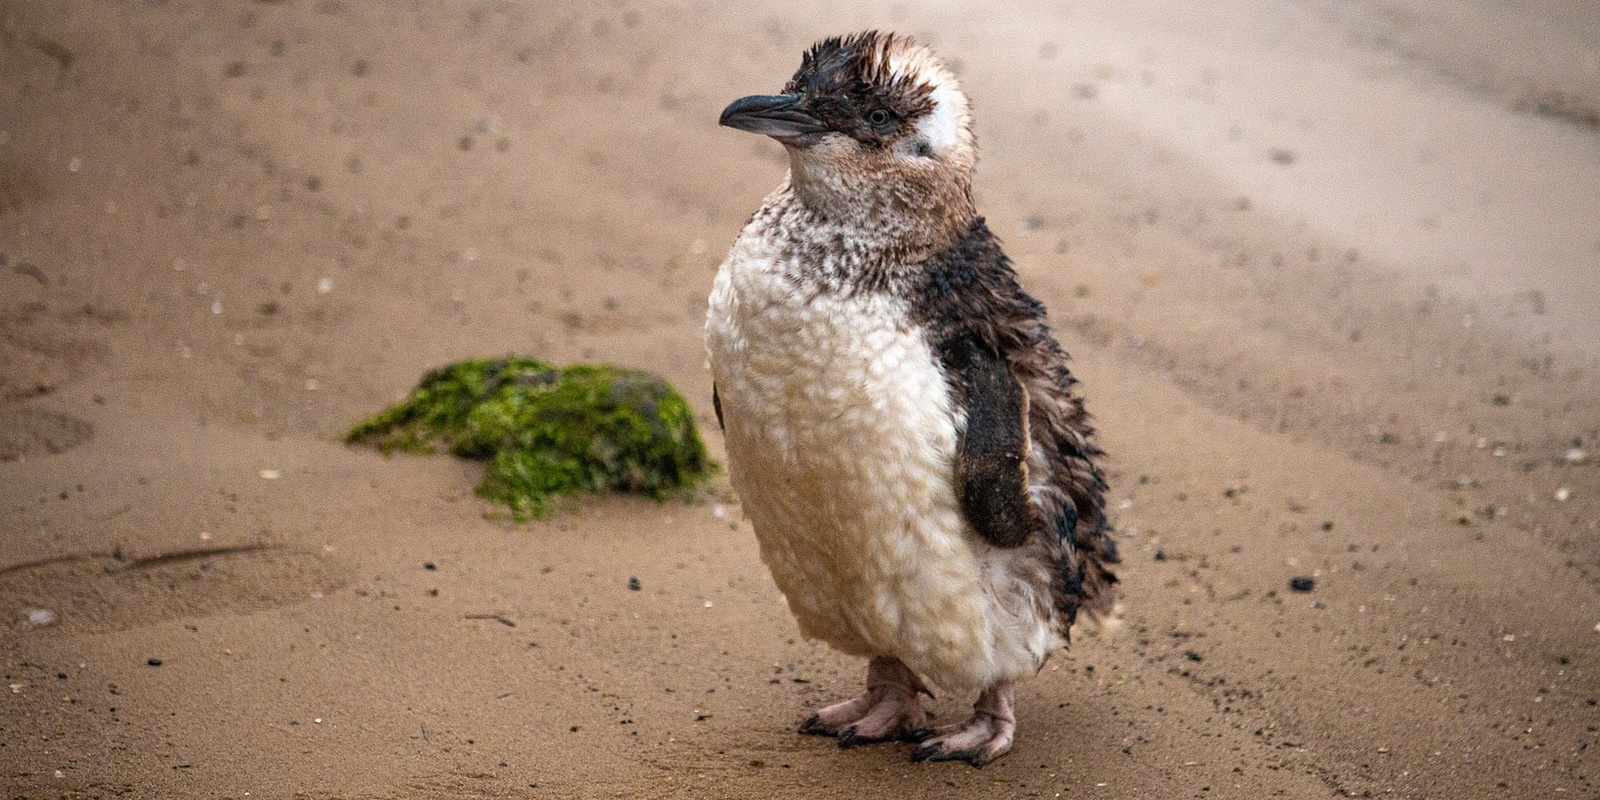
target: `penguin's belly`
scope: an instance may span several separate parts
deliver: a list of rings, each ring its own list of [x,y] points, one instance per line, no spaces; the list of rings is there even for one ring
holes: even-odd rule
[[[854,655],[894,655],[929,680],[952,690],[981,686],[1036,669],[1053,640],[1047,620],[1004,611],[1020,605],[994,596],[1008,556],[976,538],[962,516],[953,486],[953,462],[961,416],[930,346],[893,299],[879,295],[824,295],[807,301],[751,303],[720,276],[707,326],[711,362],[724,413],[731,478],[760,543],[762,556],[805,634]]]

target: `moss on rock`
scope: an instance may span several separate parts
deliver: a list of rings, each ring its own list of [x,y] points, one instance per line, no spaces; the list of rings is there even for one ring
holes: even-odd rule
[[[697,430],[689,403],[663,380],[650,374],[601,365],[577,364],[562,369],[525,357],[462,361],[429,372],[405,400],[354,426],[345,438],[348,443],[374,445],[384,452],[432,453],[442,449],[455,455],[487,461],[486,476],[476,491],[483,497],[508,504],[518,521],[544,515],[556,496],[570,493],[617,491],[647,494],[660,499],[676,492],[689,492],[715,470]]]

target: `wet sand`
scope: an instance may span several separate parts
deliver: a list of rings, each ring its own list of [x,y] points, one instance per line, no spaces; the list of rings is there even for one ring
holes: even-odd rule
[[[1594,797],[1600,786],[1600,405],[1600,8],[1578,0],[1499,4],[1266,2],[999,5],[980,16],[938,4],[840,12],[822,4],[418,5],[288,0],[223,4],[0,3],[0,673],[0,785],[6,797],[879,797]],[[1070,351],[1106,448],[1125,590],[1120,628],[1079,638],[1018,691],[1018,746],[988,768],[908,763],[904,744],[845,751],[793,730],[812,708],[858,691],[864,665],[799,637],[723,478],[693,503],[593,497],[528,526],[501,521],[472,491],[481,467],[446,457],[386,457],[338,443],[341,432],[450,359],[511,353],[652,369],[683,389],[720,457],[700,334],[711,276],[736,231],[785,169],[781,147],[714,125],[726,101],[778,88],[814,38],[869,27],[904,30],[954,61],[977,108],[980,206]],[[961,715],[969,698],[939,697],[940,719]]]

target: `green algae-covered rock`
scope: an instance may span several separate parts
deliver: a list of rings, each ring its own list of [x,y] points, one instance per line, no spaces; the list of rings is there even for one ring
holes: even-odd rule
[[[485,498],[506,503],[519,521],[545,514],[553,497],[574,492],[628,491],[663,498],[675,492],[690,491],[714,470],[696,428],[689,404],[663,380],[647,373],[600,365],[577,364],[560,369],[534,359],[508,357],[455,363],[429,372],[405,400],[354,426],[345,441],[378,446],[385,454],[398,450],[414,453],[446,452],[489,462],[478,493]]]

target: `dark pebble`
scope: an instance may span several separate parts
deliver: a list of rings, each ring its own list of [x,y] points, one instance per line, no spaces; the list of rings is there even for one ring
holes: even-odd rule
[[[423,566],[425,570],[433,571],[437,569],[437,565],[433,562],[425,562]]]
[[[1159,561],[1165,561],[1167,557],[1163,550],[1157,550],[1154,555],[1154,560]]]
[[[639,591],[642,589],[642,585],[640,581],[637,577],[630,577],[627,584],[628,589],[632,591]]]
[[[1200,662],[1204,659],[1200,654],[1192,650],[1186,650],[1184,653],[1185,658],[1194,662]]]
[[[163,664],[163,660],[159,658],[150,658],[146,661],[148,665],[154,667],[158,667]]]
[[[1324,521],[1321,525],[1321,530],[1325,532],[1333,530],[1334,524],[1332,521]]]
[[[1313,578],[1304,576],[1295,576],[1289,582],[1289,588],[1294,591],[1299,592],[1311,592],[1315,586],[1315,581]]]

